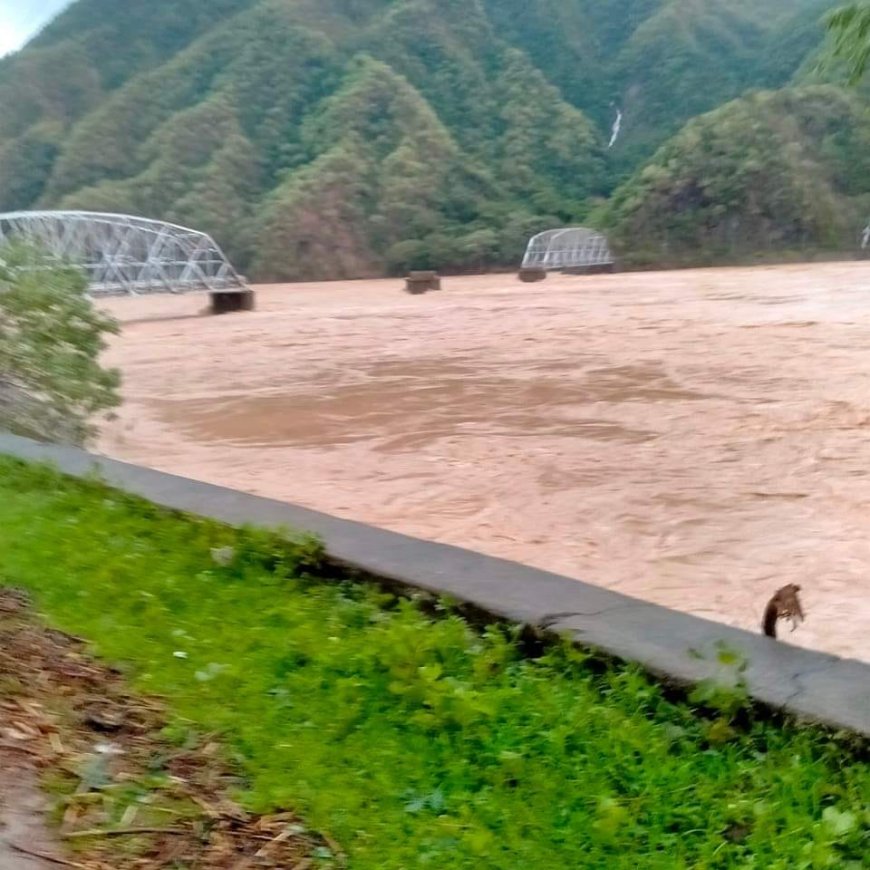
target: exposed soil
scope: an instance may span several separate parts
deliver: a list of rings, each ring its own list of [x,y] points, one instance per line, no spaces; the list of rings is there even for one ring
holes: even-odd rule
[[[48,828],[45,819],[50,804],[39,787],[39,773],[35,762],[26,753],[15,748],[3,747],[0,751],[0,866],[5,870],[40,870],[55,866],[63,866],[58,863],[64,859],[56,837]]]
[[[318,862],[318,866],[334,867],[344,863],[338,847],[308,834],[290,813],[256,817],[245,812],[228,797],[241,782],[225,763],[219,742],[208,738],[188,740],[180,747],[162,734],[166,721],[159,703],[129,693],[120,674],[89,659],[82,641],[42,626],[29,610],[24,595],[0,587],[0,869],[5,870],[38,870],[63,866],[94,870],[151,870],[170,867],[209,870],[252,870],[259,867],[304,870],[312,866],[314,849],[335,859]]]
[[[112,456],[556,571],[652,601],[758,632],[765,604],[775,589],[792,582],[800,584],[808,620],[784,641],[870,661],[870,266],[863,262],[590,276],[553,276],[533,286],[504,275],[444,279],[442,291],[409,297],[400,280],[260,287],[257,312],[205,318],[202,296],[119,299],[107,303],[124,325],[107,358],[123,370],[125,405],[103,432],[101,448]]]

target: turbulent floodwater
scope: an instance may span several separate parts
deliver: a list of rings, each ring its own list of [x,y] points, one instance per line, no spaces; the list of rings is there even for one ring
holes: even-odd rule
[[[123,299],[108,303],[125,324],[108,357],[123,370],[125,403],[118,419],[104,428],[101,449],[112,456],[549,569],[685,611],[756,631],[768,596],[787,581],[802,584],[807,621],[787,641],[870,661],[870,264],[850,263],[577,277],[552,276],[542,284],[524,285],[507,276],[447,279],[443,292],[407,297],[396,280],[260,287],[257,313],[201,317],[202,297]]]

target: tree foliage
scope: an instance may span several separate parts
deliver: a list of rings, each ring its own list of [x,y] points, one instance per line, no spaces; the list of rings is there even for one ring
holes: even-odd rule
[[[845,62],[851,84],[855,84],[862,79],[870,62],[870,3],[860,2],[839,8],[828,17],[827,25],[834,38],[832,54],[835,58]]]
[[[29,247],[7,244],[0,248],[0,426],[25,435],[46,440],[84,443],[95,433],[91,422],[94,415],[119,405],[117,372],[102,367],[98,359],[105,346],[105,336],[117,330],[115,322],[94,309],[86,294],[87,281],[80,271],[51,261],[39,251]]]
[[[870,112],[861,99],[830,86],[812,86],[799,89],[756,93],[690,122],[679,134],[662,147],[649,163],[616,191],[602,218],[620,249],[628,256],[646,262],[732,258],[760,252],[850,248],[855,246],[857,229],[870,201]]]

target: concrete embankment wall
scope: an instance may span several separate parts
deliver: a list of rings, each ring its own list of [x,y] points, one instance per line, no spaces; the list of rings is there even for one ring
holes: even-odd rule
[[[638,662],[653,673],[684,684],[723,676],[719,655],[724,646],[747,664],[743,676],[751,696],[761,703],[832,727],[849,729],[870,736],[870,665],[797,647],[629,597],[584,582],[458,548],[417,539],[288,504],[112,460],[75,448],[47,445],[0,432],[0,453],[26,460],[52,463],[67,475],[79,477],[98,472],[109,485],[163,506],[227,523],[292,528],[319,535],[332,559],[372,575],[414,588],[451,597],[497,618],[571,635],[578,643],[623,660]]]

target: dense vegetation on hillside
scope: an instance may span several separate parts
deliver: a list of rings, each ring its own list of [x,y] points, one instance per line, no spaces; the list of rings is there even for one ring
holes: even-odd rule
[[[512,43],[522,48],[573,103],[581,107],[608,130],[618,106],[625,116],[616,157],[619,167],[631,166],[644,157],[689,118],[713,108],[751,87],[774,87],[786,84],[809,52],[821,41],[820,17],[832,4],[831,0],[591,0],[485,0],[494,22]]]
[[[864,0],[854,2],[839,8],[828,16],[826,24],[833,37],[832,55],[834,59],[844,64],[852,84],[857,83],[864,77],[870,63],[870,2]]]
[[[781,88],[802,72],[823,41],[820,18],[832,0],[349,0],[162,0],[132,5],[106,0],[77,0],[20,53],[0,61],[0,211],[43,206],[128,211],[196,226],[212,233],[252,277],[285,279],[360,276],[413,267],[472,269],[518,261],[525,238],[539,228],[601,215],[601,201],[689,119],[756,88]],[[749,109],[721,116],[727,129],[749,122]],[[810,143],[820,173],[832,172],[827,152]],[[622,112],[622,127],[612,149],[608,145],[616,112]],[[667,149],[686,149],[684,131]],[[629,182],[628,192],[643,186],[643,173]],[[618,203],[608,216],[628,214]],[[787,97],[777,113],[790,112]]]
[[[616,244],[634,262],[697,261],[701,256],[714,260],[770,251],[832,250],[857,247],[857,236],[870,208],[870,109],[862,98],[829,86],[814,86],[773,92],[758,92],[694,120],[658,151],[651,161],[615,193],[606,213]]]

